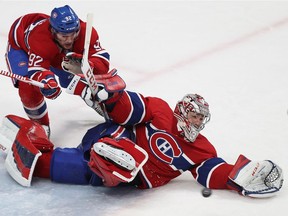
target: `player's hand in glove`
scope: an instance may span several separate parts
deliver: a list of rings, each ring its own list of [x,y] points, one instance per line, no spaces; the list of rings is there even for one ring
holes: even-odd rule
[[[66,58],[70,61],[71,61],[75,63],[81,64],[82,59],[83,55],[81,54],[79,54],[74,52],[70,52],[66,54]]]
[[[76,74],[80,74],[82,73],[81,68],[81,63],[83,55],[74,52],[70,52],[68,53],[67,53],[65,58],[62,62],[62,66],[63,70],[64,70],[71,73]],[[89,62],[90,66],[93,71],[94,66],[92,62],[90,60]]]
[[[50,99],[56,99],[61,93],[61,89],[58,84],[52,71],[47,70],[45,71],[39,71],[35,73],[31,76],[32,79],[42,83],[47,84],[47,86],[50,88],[40,88],[41,93],[47,98]]]

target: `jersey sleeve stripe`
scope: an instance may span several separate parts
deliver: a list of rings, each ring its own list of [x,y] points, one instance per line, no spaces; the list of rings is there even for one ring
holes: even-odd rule
[[[130,92],[127,91],[127,93],[131,106],[131,110],[128,117],[127,118],[123,124],[133,125],[139,123],[143,120],[144,117],[146,112],[143,99],[141,97],[138,93]]]

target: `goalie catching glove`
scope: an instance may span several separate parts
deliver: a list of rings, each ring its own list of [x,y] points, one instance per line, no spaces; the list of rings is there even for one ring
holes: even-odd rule
[[[239,192],[241,194],[245,196],[261,198],[264,197],[269,197],[275,195],[275,192],[278,192],[281,188],[283,184],[283,173],[281,168],[270,160],[258,161],[255,162],[248,159],[242,155],[240,155],[233,168],[229,175],[228,187]]]

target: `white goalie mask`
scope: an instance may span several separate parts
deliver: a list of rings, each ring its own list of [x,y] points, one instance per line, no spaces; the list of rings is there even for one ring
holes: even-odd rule
[[[204,128],[206,123],[210,120],[210,115],[209,106],[207,102],[205,101],[203,97],[197,94],[188,94],[184,96],[182,100],[178,101],[175,108],[174,113],[175,116],[178,120],[177,126],[181,133],[187,141],[194,142],[198,135],[200,131]],[[188,117],[188,115],[192,113],[201,116],[201,124],[199,125],[192,124]]]

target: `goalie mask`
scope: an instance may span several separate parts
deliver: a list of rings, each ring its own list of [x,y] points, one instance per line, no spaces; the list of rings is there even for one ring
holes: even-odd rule
[[[205,126],[205,125],[210,119],[209,105],[208,104],[204,99],[203,97],[197,94],[188,94],[184,96],[182,100],[178,102],[175,108],[174,113],[175,116],[178,120],[177,126],[181,133],[187,141],[194,142],[197,137],[199,133]]]

